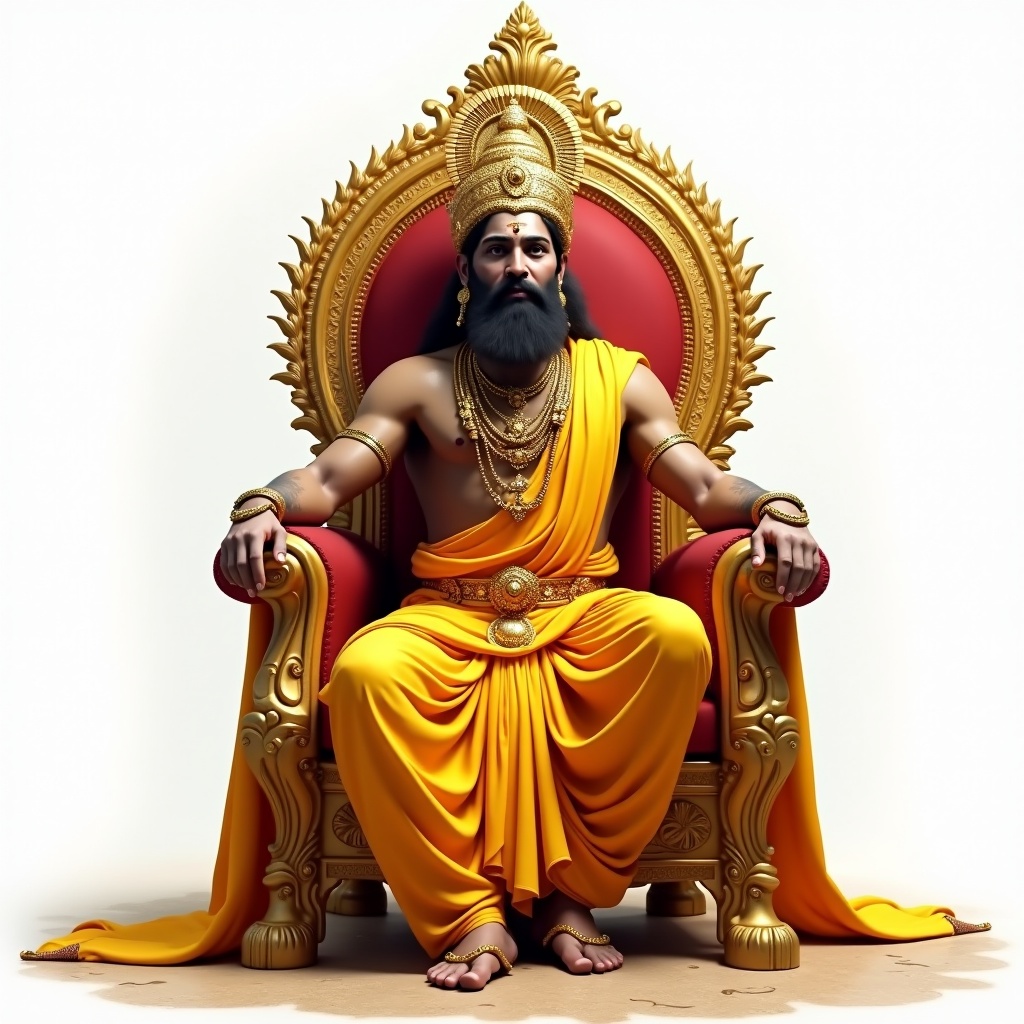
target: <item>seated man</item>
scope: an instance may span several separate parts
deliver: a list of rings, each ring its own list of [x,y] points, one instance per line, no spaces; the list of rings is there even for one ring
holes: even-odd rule
[[[512,99],[457,191],[450,210],[459,279],[458,308],[441,307],[452,328],[465,326],[465,341],[398,361],[371,384],[350,426],[306,468],[288,472],[237,502],[221,557],[226,576],[253,595],[265,586],[264,548],[284,559],[286,524],[319,524],[377,480],[404,454],[429,533],[412,560],[420,584],[400,609],[360,630],[343,649],[322,699],[329,704],[341,777],[372,849],[417,938],[431,956],[450,950],[427,974],[438,987],[478,989],[518,955],[505,921],[505,902],[533,917],[535,933],[574,974],[615,970],[623,958],[594,924],[591,908],[618,904],[668,804],[710,670],[710,649],[698,616],[676,601],[605,585],[618,566],[607,533],[632,460],[707,531],[754,524],[754,564],[762,562],[769,544],[779,553],[778,590],[790,601],[811,585],[820,563],[801,503],[718,470],[679,429],[672,400],[640,355],[591,338],[582,304],[562,293],[572,232],[572,185],[553,170],[525,114]]]

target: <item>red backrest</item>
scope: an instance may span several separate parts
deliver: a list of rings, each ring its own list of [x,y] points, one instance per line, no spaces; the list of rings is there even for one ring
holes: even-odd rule
[[[606,339],[618,345],[643,352],[671,395],[675,394],[691,339],[684,336],[683,320],[672,284],[656,255],[628,225],[592,201],[577,196],[574,210],[575,226],[569,265],[582,284],[592,319]],[[391,362],[417,352],[424,329],[456,265],[446,209],[440,207],[413,224],[397,240],[378,269],[367,297],[360,338],[363,378],[367,384]],[[637,589],[649,589],[653,567],[651,547],[651,489],[637,470],[616,514],[611,538],[622,564],[615,583]],[[397,579],[409,581],[409,560],[426,529],[404,466],[396,464],[390,480],[390,557]]]

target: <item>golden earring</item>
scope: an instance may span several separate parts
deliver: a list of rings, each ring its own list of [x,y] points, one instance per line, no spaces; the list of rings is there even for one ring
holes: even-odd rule
[[[471,294],[467,286],[463,286],[457,293],[456,298],[460,305],[459,313],[456,322],[456,326],[460,327],[464,324],[466,307],[470,299]]]
[[[567,299],[564,293],[561,289],[561,285],[560,284],[558,294],[560,303],[563,308],[565,308],[567,303]]]

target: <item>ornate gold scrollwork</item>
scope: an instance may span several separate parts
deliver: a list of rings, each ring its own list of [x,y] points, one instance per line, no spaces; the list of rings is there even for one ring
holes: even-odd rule
[[[770,348],[757,342],[766,321],[756,316],[766,294],[750,291],[757,268],[742,265],[747,240],[734,238],[734,220],[723,221],[719,201],[710,201],[705,185],[698,185],[689,166],[679,169],[669,150],[659,151],[632,126],[612,124],[623,108],[616,100],[597,102],[597,88],[579,89],[577,68],[553,56],[556,44],[528,6],[521,3],[489,44],[492,54],[466,69],[466,88],[449,87],[449,103],[429,99],[421,108],[434,124],[404,127],[400,139],[379,152],[373,148],[364,171],[353,164],[347,185],[337,183],[333,199],[324,201],[321,219],[306,218],[309,242],[293,236],[300,262],[284,265],[290,289],[276,292],[286,315],[273,317],[286,339],[269,346],[286,360],[286,369],[272,377],[292,387],[292,400],[301,412],[292,425],[316,436],[315,453],[351,420],[364,388],[359,348],[361,323],[372,276],[403,229],[450,200],[451,184],[444,165],[444,148],[452,121],[468,97],[486,89],[514,86],[546,91],[564,103],[577,118],[584,142],[585,162],[580,194],[614,212],[641,234],[664,267],[677,296],[683,333],[690,340],[675,390],[679,423],[723,469],[735,450],[726,441],[752,424],[742,415],[751,402],[750,389],[770,378],[757,372],[756,363]],[[377,486],[346,508],[336,520],[383,548],[387,543],[387,488]],[[654,561],[699,532],[683,511],[656,493],[653,497]]]
[[[325,930],[317,873],[320,850],[319,823],[321,800],[315,749],[310,744],[316,728],[318,668],[328,585],[321,561],[308,543],[294,536],[288,536],[286,562],[271,569],[262,597],[274,611],[274,627],[270,645],[253,685],[254,710],[243,716],[239,735],[247,761],[268,800],[275,820],[275,838],[270,847],[270,862],[263,880],[271,894],[266,917],[249,928],[242,941],[242,963],[255,968],[288,968],[306,966],[316,961],[317,946]]]
[[[724,687],[729,687],[722,706],[731,710],[723,721],[724,777],[720,800],[723,823],[723,875],[718,924],[727,964],[748,969],[775,970],[799,966],[799,943],[794,931],[778,919],[772,906],[772,894],[778,885],[777,872],[769,860],[773,851],[767,841],[766,829],[769,809],[795,763],[798,744],[797,722],[786,714],[789,687],[776,661],[768,630],[770,614],[781,599],[772,586],[774,566],[767,562],[760,572],[752,568],[749,539],[731,546],[716,567],[713,583],[714,616],[718,627],[718,665]]]

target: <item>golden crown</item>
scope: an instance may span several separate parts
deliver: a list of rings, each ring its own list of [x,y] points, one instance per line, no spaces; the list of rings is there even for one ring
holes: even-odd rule
[[[459,250],[476,223],[503,210],[515,214],[531,211],[550,218],[559,227],[565,252],[571,243],[573,199],[583,170],[583,143],[578,123],[567,107],[548,93],[526,86],[494,86],[472,95],[454,118],[446,145],[447,168],[456,188],[449,210],[453,242]]]

